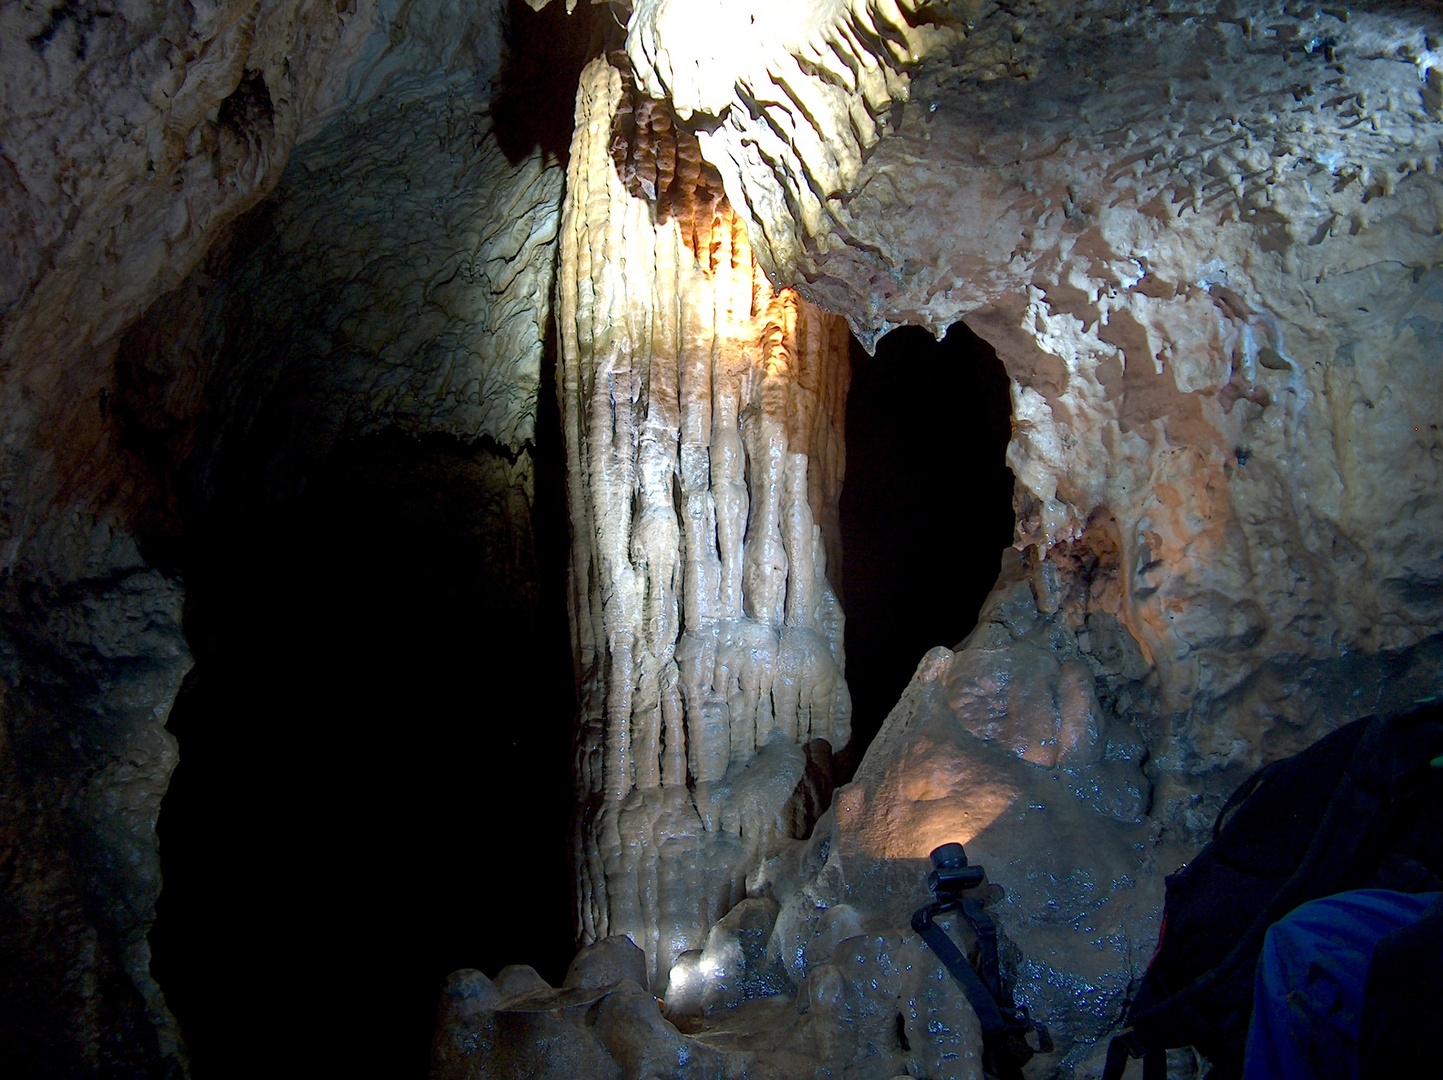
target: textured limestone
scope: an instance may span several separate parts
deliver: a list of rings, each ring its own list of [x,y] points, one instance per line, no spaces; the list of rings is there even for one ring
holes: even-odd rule
[[[744,1000],[781,994],[793,995],[796,989],[781,966],[766,953],[779,910],[778,902],[768,897],[749,897],[739,903],[711,928],[703,948],[682,954],[672,967],[665,1000],[667,1015],[674,1019],[703,1014],[718,1007],[734,1007]]]
[[[819,738],[838,748],[849,739],[850,703],[843,675],[841,611],[825,569],[836,556],[836,509],[843,462],[841,423],[848,372],[844,324],[766,282],[737,220],[701,169],[695,141],[675,138],[668,115],[634,108],[618,69],[598,60],[583,75],[561,235],[560,301],[561,397],[573,533],[571,599],[583,723],[578,745],[578,786],[583,805],[578,872],[584,940],[627,932],[647,951],[655,985],[679,953],[700,946],[706,928],[744,895],[745,878],[755,861],[787,831],[788,803],[805,774],[804,744]]]
[[[835,332],[794,296],[761,281],[756,261],[864,335],[907,321],[939,330],[963,317],[994,343],[1014,382],[1021,561],[1008,568],[982,630],[937,675],[923,719],[901,719],[844,802],[875,792],[876,815],[862,832],[926,834],[928,810],[1012,807],[976,839],[994,872],[1012,874],[1004,915],[1029,961],[1099,988],[1081,1014],[1020,967],[1037,1005],[1080,1034],[1110,1007],[1135,957],[1106,949],[1102,970],[1069,956],[1068,933],[1039,922],[1048,896],[1088,923],[1085,882],[1063,880],[1030,829],[1065,803],[1100,860],[1071,870],[1128,869],[1096,829],[1132,832],[1139,812],[1195,840],[1219,793],[1255,762],[1296,748],[1347,717],[1437,690],[1443,668],[1438,421],[1440,129],[1437,5],[1353,4],[1347,10],[1265,0],[950,4],[956,41],[914,25],[911,3],[636,4],[629,49],[646,90],[703,123],[697,143],[716,169],[756,248],[754,257],[680,134],[653,104],[595,110],[585,203],[600,216],[562,281],[578,558],[572,583],[584,690],[580,756],[590,860],[582,867],[587,932],[640,927],[655,981],[670,957],[692,948],[746,971],[755,902],[712,940],[707,926],[769,880],[780,905],[772,935],[805,931],[815,968],[842,940],[902,923],[882,884],[917,879],[898,847],[848,852],[839,819],[808,850],[838,846],[847,902],[817,914],[798,895],[836,898],[829,876],[789,871],[769,852],[812,815],[796,809],[814,797],[802,745],[845,738],[839,624],[824,565],[832,564],[844,370],[797,343]],[[6,655],[5,845],[23,854],[19,906],[3,940],[55,944],[0,1015],[26,1012],[82,960],[71,1000],[88,1033],[65,1052],[92,1067],[152,1062],[141,949],[152,895],[154,794],[173,760],[160,728],[186,661],[176,592],[139,554],[133,535],[156,506],[112,405],[138,410],[184,454],[206,385],[235,421],[210,431],[212,446],[258,430],[259,456],[321,453],[336,438],[388,420],[525,442],[530,367],[487,383],[500,351],[470,331],[484,296],[489,324],[531,356],[539,308],[511,307],[512,280],[544,291],[547,195],[557,173],[538,157],[477,198],[425,208],[487,155],[487,123],[463,93],[489,78],[497,8],[466,4],[65,5],[0,13],[0,237]],[[181,280],[228,223],[274,184],[301,136],[315,136],[314,175],[289,181],[275,212],[288,236],[237,251],[248,288],[231,313],[271,314],[315,336],[251,331],[205,315],[228,268],[151,304]],[[198,372],[212,324],[226,337],[224,353],[253,374]],[[111,370],[120,331],[149,306],[151,339]],[[465,228],[465,216],[529,209],[516,232]],[[1025,823],[1012,812],[1043,777],[1075,801],[1040,796]],[[743,268],[729,301],[701,267]],[[373,238],[351,227],[381,212],[406,223]],[[780,380],[766,365],[797,358],[813,382]],[[774,327],[778,350],[725,345],[735,322],[754,346]],[[1147,920],[1109,924],[1136,950]],[[407,241],[465,236],[464,253]]]
[[[901,321],[941,330],[960,317],[996,347],[1012,379],[1016,429],[1008,459],[1019,480],[1019,543],[1045,554],[1043,610],[1052,611],[1077,560],[1111,559],[1117,594],[1105,604],[1138,644],[1158,691],[1156,765],[1181,772],[1226,771],[1223,787],[1260,759],[1293,749],[1333,723],[1398,699],[1372,681],[1375,668],[1425,664],[1442,619],[1436,416],[1443,388],[1437,364],[1440,221],[1437,8],[1355,4],[1348,12],[1262,2],[1206,3],[1168,14],[1152,5],[1083,2],[976,7],[945,63],[936,52],[911,75],[911,93],[822,235],[775,271],[870,335]],[[807,234],[807,219],[778,199],[745,201],[754,232]],[[1277,671],[1290,665],[1325,666],[1350,684],[1343,702],[1323,702]],[[769,122],[728,105],[726,120],[749,128],[760,146]]]
[[[520,977],[508,967],[493,981],[477,971],[454,972],[443,991],[432,1058],[432,1080],[466,1080],[677,1077],[689,1080],[797,1080],[804,1077],[886,1080],[901,1076],[924,1076],[947,1080],[981,1080],[980,1026],[964,995],[915,934],[857,935],[839,943],[826,962],[817,963],[800,994],[761,998],[718,1013],[682,1032],[658,1011],[656,1000],[632,979],[552,990],[534,976]]]
[[[221,225],[265,193],[276,181],[295,142],[341,89],[326,80],[331,71],[345,72],[373,24],[373,4],[240,1],[173,8],[148,4],[8,6],[3,16],[0,98],[0,142],[7,148],[2,199],[8,270],[0,287],[0,348],[7,359],[45,353],[52,364],[35,372],[40,386],[60,375],[60,361],[88,352],[112,337],[162,291],[177,284],[205,251]]]
[[[744,213],[758,258],[769,272],[797,265],[807,238],[823,238],[837,225],[839,201],[853,190],[866,154],[878,144],[892,107],[909,96],[907,68],[946,42],[952,33],[926,21],[937,14],[918,0],[787,0],[766,5],[668,0],[640,0],[628,23],[627,49],[641,87],[653,97],[668,98],[681,118],[707,117],[698,134],[706,159],[718,168],[730,200]]]
[[[980,729],[968,719],[978,700],[1002,698],[987,683],[1008,681],[1017,673],[1017,654],[1063,652],[1082,664],[1064,620],[1037,616],[1027,581],[1004,572],[1007,600],[995,604],[969,643],[955,653],[940,646],[929,654],[869,750],[854,781],[844,787],[795,868],[778,862],[773,887],[786,897],[768,950],[798,971],[811,968],[813,950],[829,951],[837,923],[876,928],[901,925],[924,900],[927,853],[944,842],[963,842],[973,863],[986,867],[988,884],[1002,888],[990,908],[1005,938],[1004,970],[1020,1003],[1044,1022],[1062,1048],[1091,1043],[1117,1019],[1132,979],[1141,973],[1155,943],[1162,885],[1159,869],[1168,870],[1185,856],[1146,815],[1152,788],[1142,769],[1143,746],[1136,731],[1099,708],[1065,756],[1029,757],[1018,752],[1020,742],[1030,742],[1037,721],[1031,709],[1001,717],[995,727]],[[1065,701],[1069,679],[1035,674],[1025,682],[1031,705],[1049,684]],[[985,664],[988,655],[1008,657],[1012,666]]]
[[[645,985],[647,978],[645,954],[622,934],[594,942],[580,950],[567,970],[563,983],[563,989],[610,986],[624,978],[640,985]]]
[[[154,1071],[185,1056],[149,969],[147,935],[160,885],[154,819],[177,754],[163,724],[191,657],[180,631],[182,596],[174,572],[193,508],[232,480],[283,498],[338,440],[395,423],[416,434],[435,430],[492,440],[507,483],[524,489],[497,502],[525,516],[542,333],[546,322],[562,170],[528,147],[502,155],[486,105],[502,59],[499,3],[359,3],[67,4],[0,12],[0,425],[0,545],[5,570],[0,657],[7,691],[0,728],[0,843],[18,859],[0,904],[0,1059],[28,1074]],[[285,176],[277,198],[236,225]],[[304,162],[290,160],[297,144],[314,148]]]
[[[177,1038],[159,988],[151,976],[147,936],[160,886],[155,819],[176,758],[175,742],[162,727],[191,657],[179,629],[181,596],[175,581],[146,566],[131,542],[97,527],[89,550],[94,576],[58,585],[9,578],[0,592],[0,660],[7,682],[0,728],[0,845],[6,863],[0,917],[0,1053],[16,1075],[96,1075],[106,1071],[142,1070],[178,1050]]]
[[[180,281],[230,221],[274,185],[292,147],[332,94],[326,78],[347,65],[372,21],[370,4],[240,2],[177,7],[145,4],[7,5],[0,14],[0,404],[4,449],[0,465],[0,557],[4,565],[3,642],[3,845],[11,854],[0,923],[5,975],[0,994],[0,1056],[20,1073],[72,1075],[146,1071],[181,1051],[149,967],[148,930],[160,884],[154,821],[176,754],[162,724],[191,659],[180,631],[181,596],[174,578],[153,568],[138,548],[133,529],[138,478],[110,414],[118,334],[162,292]]]
[[[543,341],[548,320],[563,170],[536,148],[513,163],[500,147],[488,108],[441,84],[429,94],[380,95],[332,122],[299,149],[273,197],[248,220],[231,268],[207,290],[205,340],[211,355],[203,455],[230,456],[272,492],[288,490],[334,442],[394,426],[413,434],[439,432],[490,441],[509,454],[524,452],[534,435]],[[283,464],[285,474],[255,464],[256,459]]]
[[[1443,402],[1437,267],[1443,263],[1443,190],[1436,177],[1443,126],[1438,97],[1440,14],[1436,5],[1357,4],[1343,9],[1244,0],[1177,6],[1078,0],[1068,3],[952,5],[954,42],[933,35],[896,64],[918,57],[875,145],[822,100],[838,101],[831,77],[798,61],[816,9],[771,5],[764,42],[730,50],[666,5],[638,6],[628,43],[644,86],[702,117],[702,153],[721,175],[773,279],[847,316],[864,341],[902,322],[942,331],[960,318],[995,346],[1012,381],[1019,558],[1005,567],[980,628],[953,657],[933,658],[927,703],[904,700],[812,850],[822,865],[804,874],[780,856],[753,879],[781,901],[772,953],[804,971],[811,939],[824,951],[846,930],[900,925],[905,912],[874,886],[942,840],[967,838],[967,814],[992,818],[973,843],[1008,893],[998,916],[1020,950],[1017,992],[1066,1038],[1087,1042],[1111,1022],[1155,932],[1156,874],[1203,840],[1222,795],[1259,762],[1294,751],[1349,718],[1436,692],[1443,681],[1443,489],[1436,420]],[[779,94],[748,97],[760,65]],[[839,170],[819,168],[817,146],[838,147]],[[718,59],[704,82],[691,75],[698,57]]]

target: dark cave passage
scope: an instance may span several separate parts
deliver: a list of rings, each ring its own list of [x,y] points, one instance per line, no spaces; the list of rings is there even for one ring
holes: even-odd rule
[[[236,514],[204,544],[189,575],[187,630],[199,659],[171,718],[182,756],[159,818],[165,880],[153,939],[155,973],[185,1034],[197,1079],[310,1074],[424,1077],[440,981],[456,968],[528,963],[558,984],[573,951],[570,859],[572,680],[563,590],[566,532],[555,468],[541,467],[534,560],[525,500],[497,485],[502,455],[452,439],[387,433],[347,444],[331,455],[295,509],[282,519],[247,525]]]
[[[922,328],[902,327],[882,338],[871,358],[854,339],[846,421],[846,471],[840,506],[843,553],[841,584],[846,622],[846,671],[854,706],[852,763],[858,761],[928,649],[938,645],[954,646],[972,630],[982,603],[996,579],[1001,551],[1013,541],[1013,476],[1004,461],[1011,430],[1009,381],[993,349],[959,322],[940,343]]]

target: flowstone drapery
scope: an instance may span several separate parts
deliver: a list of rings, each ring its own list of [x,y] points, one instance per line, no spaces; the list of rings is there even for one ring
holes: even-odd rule
[[[693,139],[673,129],[668,113],[633,95],[616,66],[598,59],[582,75],[563,220],[560,287],[561,401],[573,536],[571,611],[579,684],[577,873],[581,935],[587,941],[625,932],[647,951],[653,985],[660,985],[677,955],[699,947],[708,927],[745,895],[746,881],[778,839],[810,827],[798,805],[809,758],[823,758],[850,738],[850,700],[843,675],[843,615],[825,569],[838,558],[836,515],[844,462],[842,425],[849,373],[846,325],[787,290],[773,291]]]

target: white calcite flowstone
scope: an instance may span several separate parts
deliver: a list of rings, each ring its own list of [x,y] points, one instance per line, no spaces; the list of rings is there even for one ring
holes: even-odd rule
[[[775,292],[757,264],[739,221],[704,173],[695,142],[675,139],[668,116],[635,110],[620,71],[598,60],[583,73],[561,231],[559,378],[573,536],[570,603],[580,686],[578,886],[583,940],[627,932],[646,950],[657,989],[677,955],[700,946],[710,925],[745,895],[747,876],[790,830],[789,804],[806,771],[804,745],[818,739],[840,749],[850,738],[850,700],[843,674],[842,613],[826,572],[835,557],[848,341],[844,324],[787,291]],[[613,135],[631,128],[630,148]]]

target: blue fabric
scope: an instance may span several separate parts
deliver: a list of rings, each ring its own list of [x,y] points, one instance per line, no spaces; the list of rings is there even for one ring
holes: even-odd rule
[[[1440,893],[1407,894],[1383,890],[1357,890],[1305,903],[1268,929],[1256,971],[1254,1003],[1244,1061],[1244,1080],[1355,1080],[1358,1074],[1358,1042],[1368,964],[1378,943],[1388,933],[1417,921]]]

